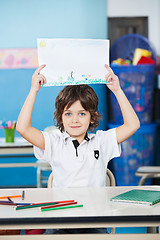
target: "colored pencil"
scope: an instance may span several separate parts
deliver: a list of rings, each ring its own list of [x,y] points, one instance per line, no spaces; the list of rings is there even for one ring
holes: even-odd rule
[[[20,195],[15,195],[11,196],[6,196],[0,197],[0,199],[8,199],[8,197],[11,198],[19,198],[23,196]]]
[[[16,121],[13,121],[12,126],[11,128],[14,129],[16,124]]]
[[[25,195],[25,191],[23,189],[22,194],[22,200],[24,200]]]
[[[57,201],[49,202],[35,203],[31,205],[43,204],[50,205],[52,205],[49,203],[53,203],[53,205],[57,204],[68,203],[72,203],[70,202],[74,203],[76,201],[74,200],[64,200],[60,201]]]
[[[44,206],[57,204],[57,202],[50,202],[46,203],[41,203],[33,204],[26,206],[27,205],[18,206],[17,205],[16,210],[27,209],[28,208],[32,208]]]
[[[77,204],[77,202],[72,202],[68,203],[64,203],[60,204],[62,203],[58,204],[52,205],[45,207],[41,207],[41,209],[51,208],[54,207],[52,208],[56,207],[65,206]]]
[[[16,203],[12,201],[0,201],[0,205],[16,205],[14,206],[21,205],[31,205],[31,203]]]
[[[10,202],[13,202],[10,198],[9,196],[8,199]]]
[[[31,203],[16,203],[18,207],[19,206],[28,206],[33,204]]]
[[[61,203],[62,203],[75,202],[75,200],[64,200],[60,201],[55,201],[60,204]]]
[[[13,202],[7,201],[0,201],[0,205],[8,205],[17,206],[17,204]]]
[[[30,208],[41,207],[45,206],[49,206],[52,205],[50,206],[57,205],[63,203],[67,203],[65,204],[72,203],[72,204],[77,203],[73,200],[63,200],[65,201],[52,202],[38,203],[28,205],[28,206],[24,204],[25,205],[21,204],[21,206],[17,206],[16,209],[17,210],[25,209]]]
[[[0,203],[12,203],[9,201],[0,201]]]
[[[69,206],[57,207],[53,208],[41,209],[41,211],[46,211],[55,210],[66,209],[70,208],[83,207],[83,205],[72,205],[74,206]]]

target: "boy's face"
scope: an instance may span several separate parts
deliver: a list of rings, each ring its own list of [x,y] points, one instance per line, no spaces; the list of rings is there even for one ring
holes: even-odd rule
[[[85,110],[82,106],[79,100],[75,102],[67,109],[65,106],[62,116],[62,121],[64,128],[70,136],[74,137],[80,143],[82,142],[89,127],[90,121],[91,123],[91,116],[90,112]]]

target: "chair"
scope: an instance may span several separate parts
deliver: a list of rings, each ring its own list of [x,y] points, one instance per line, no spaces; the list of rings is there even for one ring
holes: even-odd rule
[[[141,166],[143,167],[139,167],[136,172],[135,175],[139,177],[141,177],[141,178],[138,185],[144,185],[145,182],[147,178],[160,178],[160,167],[156,166]]]
[[[108,169],[107,168],[106,175],[106,186],[116,186],[116,183],[115,178],[112,172]],[[53,178],[53,173],[52,171],[48,179],[48,188],[52,188]],[[115,228],[110,228],[111,234],[114,234],[115,232]]]
[[[107,168],[106,175],[106,186],[116,186],[115,178],[112,172],[108,169]],[[53,178],[53,173],[52,171],[48,179],[48,188],[52,188]]]
[[[50,164],[45,161],[37,160],[37,162],[39,165],[37,168],[37,188],[41,188],[46,187],[46,185],[48,181],[48,177],[43,176],[43,172],[51,172],[51,168]]]

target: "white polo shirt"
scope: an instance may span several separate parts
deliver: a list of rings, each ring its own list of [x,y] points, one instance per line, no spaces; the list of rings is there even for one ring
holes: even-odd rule
[[[45,151],[35,146],[34,147],[34,153],[36,158],[40,160],[45,160],[50,163],[54,175],[53,182],[53,187],[82,187],[101,186],[105,186],[106,172],[107,167],[109,160],[115,157],[120,157],[121,149],[119,144],[117,144],[116,128],[105,131],[97,131],[96,134],[88,134],[88,138],[84,139],[82,143],[76,148],[73,143],[74,138],[70,137],[66,132],[62,133],[54,133],[42,132],[44,136],[45,142]]]

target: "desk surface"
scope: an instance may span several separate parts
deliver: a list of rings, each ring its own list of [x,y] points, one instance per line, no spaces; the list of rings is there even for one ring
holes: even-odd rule
[[[7,143],[5,142],[5,138],[0,138],[0,148],[4,147],[8,148],[6,147],[14,147],[12,148],[21,147],[29,147],[33,145],[28,142],[28,141],[21,137],[15,137],[14,142],[12,143]]]
[[[48,223],[80,223],[107,222],[137,222],[160,222],[160,202],[152,206],[139,204],[127,203],[121,203],[111,202],[110,198],[125,191],[133,189],[143,189],[160,190],[160,186],[140,186],[136,187],[108,187],[86,188],[68,188],[64,189],[59,188],[55,189],[40,188],[32,189],[25,189],[25,198],[24,202],[45,202],[59,200],[68,200],[72,199],[77,200],[79,204],[83,204],[84,206],[80,208],[66,209],[54,211],[40,212],[39,208],[26,209],[22,210],[16,211],[13,206],[0,206],[0,225],[13,224],[24,224],[41,223],[39,224]],[[10,195],[21,194],[22,189],[0,189],[0,196]],[[16,201],[22,202],[22,200],[20,199]]]
[[[14,143],[7,143],[5,142],[5,138],[0,138],[0,155],[5,155],[22,154],[33,154],[33,145],[31,144],[23,138],[21,137],[17,137],[14,139]]]

